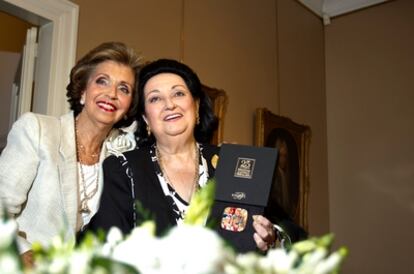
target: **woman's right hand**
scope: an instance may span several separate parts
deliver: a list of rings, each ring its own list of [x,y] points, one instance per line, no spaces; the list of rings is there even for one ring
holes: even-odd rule
[[[34,265],[34,255],[32,250],[28,250],[20,255],[22,260],[23,265],[25,269],[29,269],[33,267]]]

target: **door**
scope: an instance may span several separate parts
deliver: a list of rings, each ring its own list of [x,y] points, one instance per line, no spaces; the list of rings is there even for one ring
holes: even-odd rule
[[[24,113],[32,110],[32,99],[33,95],[35,64],[37,52],[37,28],[32,26],[27,32],[25,45],[23,49],[20,83],[14,83],[19,85],[13,88],[14,95],[12,95],[11,104],[11,117],[10,121],[13,122]]]

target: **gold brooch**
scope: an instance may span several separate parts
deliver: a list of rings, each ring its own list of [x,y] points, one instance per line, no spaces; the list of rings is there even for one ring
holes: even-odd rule
[[[218,161],[219,158],[217,154],[215,154],[211,159],[211,163],[214,169],[216,169]]]

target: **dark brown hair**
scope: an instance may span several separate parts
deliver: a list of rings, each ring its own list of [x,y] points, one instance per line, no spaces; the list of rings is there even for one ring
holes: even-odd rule
[[[203,143],[209,143],[218,124],[217,118],[214,114],[211,101],[207,94],[203,90],[199,77],[189,66],[173,59],[159,59],[145,65],[140,72],[138,80],[138,95],[139,99],[138,106],[138,110],[136,118],[138,123],[138,128],[136,134],[139,140],[138,144],[150,144],[155,142],[153,135],[148,136],[146,129],[146,124],[142,117],[145,111],[144,88],[148,80],[157,75],[163,73],[172,73],[178,75],[184,80],[194,99],[199,100],[199,116],[200,122],[195,127],[194,132],[194,136],[197,141]]]

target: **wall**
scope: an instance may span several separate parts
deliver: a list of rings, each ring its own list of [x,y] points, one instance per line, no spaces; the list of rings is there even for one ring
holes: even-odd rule
[[[180,51],[181,11],[181,0],[123,0],[122,4],[115,1],[85,0],[74,0],[73,2],[79,5],[79,13],[78,44],[77,57],[83,56],[88,51],[102,42],[109,41],[121,41],[141,52],[144,58],[149,60],[161,57],[179,58]]]
[[[225,89],[231,98],[225,128],[225,140],[248,144],[252,144],[253,114],[256,107],[265,106],[277,113],[291,117],[297,122],[310,125],[312,129],[311,158],[311,181],[310,220],[311,234],[321,234],[330,229],[337,235],[336,243],[347,245],[351,251],[343,273],[412,273],[411,255],[414,203],[414,194],[412,183],[414,176],[413,141],[414,134],[413,81],[413,0],[396,0],[333,19],[323,35],[320,20],[293,0],[260,1],[236,0],[221,1],[217,0],[194,1],[174,0],[125,0],[120,4],[113,1],[85,0],[74,0],[80,7],[78,57],[102,41],[121,40],[141,51],[147,60],[162,57],[181,59],[196,69],[205,84]],[[325,57],[326,99],[324,99],[323,66]],[[328,171],[329,186],[325,183]]]
[[[11,101],[12,85],[18,64],[25,40],[27,28],[31,27],[31,24],[4,12],[0,11],[0,36],[0,95],[2,99],[0,102],[0,151],[5,144],[9,129],[10,105]]]
[[[75,0],[80,7],[78,57],[100,42],[108,40],[120,40],[132,46],[148,60],[164,57],[179,59],[191,66],[198,74],[204,84],[226,90],[230,98],[224,133],[226,140],[250,145],[253,140],[253,115],[256,107],[265,106],[275,110],[277,105],[275,94],[275,5],[273,0],[260,1],[260,6],[249,0],[239,0],[225,1],[215,0],[203,1],[159,0],[155,1],[135,0],[124,1],[122,5],[108,0],[103,7],[100,0]],[[107,20],[113,17],[119,14],[118,20]],[[101,5],[100,12],[96,12],[96,5]]]
[[[77,56],[80,57],[97,44],[109,40],[120,40],[133,47],[143,55],[146,60],[164,57],[179,59],[190,65],[199,75],[203,83],[226,91],[230,99],[225,122],[224,137],[226,141],[244,144],[253,144],[254,117],[255,109],[259,107],[266,107],[276,113],[289,116],[298,122],[310,125],[313,133],[311,148],[311,169],[310,226],[312,235],[328,232],[328,222],[326,154],[326,128],[323,77],[323,27],[320,20],[306,9],[292,0],[275,1],[271,0],[252,1],[248,0],[216,0],[200,1],[162,0],[148,1],[124,0],[122,5],[113,1],[106,1],[104,6],[100,0],[73,0],[80,8],[78,48]],[[284,71],[281,75],[280,96],[278,88],[278,56],[282,56],[280,66]],[[280,35],[281,45],[278,53],[278,31]],[[300,42],[294,47],[290,44]],[[291,36],[292,31],[298,35]],[[301,61],[302,56],[307,62]],[[95,9],[99,6],[99,12]]]
[[[414,105],[414,38],[413,34],[414,22],[414,2],[410,0],[396,0],[334,19],[330,25],[326,27],[326,77],[328,136],[330,227],[337,237],[337,242],[349,246],[350,256],[346,263],[344,273],[356,274],[414,273],[412,254],[414,223]]]
[[[0,89],[1,93],[0,108],[0,152],[6,144],[7,135],[9,130],[10,116],[10,110],[12,91],[12,87],[15,76],[18,66],[21,54],[12,52],[0,51]]]
[[[184,61],[197,68],[204,82],[208,85],[224,89],[228,94],[230,101],[226,116],[224,135],[226,141],[248,144],[253,144],[253,125],[255,109],[259,107],[266,107],[277,112],[276,67],[276,40],[275,1],[271,0],[262,1],[258,4],[248,0],[227,1],[215,0],[213,1],[186,1],[188,8],[186,8]]]
[[[309,227],[311,234],[318,235],[327,233],[329,229],[329,215],[327,169],[326,111],[324,52],[324,28],[320,18],[311,13],[296,1],[279,0],[277,17],[278,35],[278,49],[279,95],[280,115],[289,117],[299,123],[309,125],[311,129],[311,142],[309,154],[310,182],[309,213]]]
[[[25,42],[26,36],[26,30],[32,26],[31,24],[18,18],[1,11],[0,12],[0,26],[2,26],[0,29],[0,51],[16,52],[20,52],[23,50],[23,46]]]

